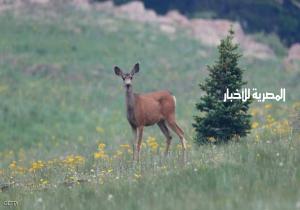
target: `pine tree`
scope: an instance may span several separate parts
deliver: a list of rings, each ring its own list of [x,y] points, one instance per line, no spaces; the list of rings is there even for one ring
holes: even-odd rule
[[[242,56],[238,51],[238,44],[233,44],[234,32],[231,28],[229,33],[225,39],[223,39],[218,47],[219,57],[213,66],[208,66],[209,76],[203,84],[199,84],[201,90],[205,92],[205,95],[200,98],[200,102],[196,104],[196,109],[200,112],[198,116],[194,116],[195,122],[192,124],[196,132],[195,141],[200,144],[212,142],[216,143],[227,142],[235,137],[239,139],[239,137],[246,136],[250,131],[250,123],[251,115],[247,114],[249,106],[252,101],[251,99],[244,102],[241,100],[224,101],[224,94],[228,88],[230,93],[236,92],[236,89],[241,90],[243,85],[247,84],[247,82],[243,81],[242,76],[244,70],[238,66],[238,59]]]

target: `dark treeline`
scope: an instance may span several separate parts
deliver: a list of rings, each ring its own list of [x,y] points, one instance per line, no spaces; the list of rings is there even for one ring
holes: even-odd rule
[[[286,45],[290,45],[295,42],[300,42],[300,0],[142,0],[144,3],[146,8],[150,8],[161,14],[165,14],[170,10],[175,9],[179,11],[183,14],[189,17],[216,18],[222,18],[239,21],[245,31],[251,33],[255,32],[276,33]],[[132,0],[113,0],[117,4],[123,4]],[[97,1],[104,1],[102,0],[94,0]]]

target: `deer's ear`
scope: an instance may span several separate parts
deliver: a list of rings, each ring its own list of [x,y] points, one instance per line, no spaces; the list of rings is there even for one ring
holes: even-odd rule
[[[114,69],[114,71],[117,76],[121,76],[123,73],[121,69],[117,66],[115,66]]]
[[[133,68],[131,72],[131,75],[135,75],[134,74],[139,72],[139,63],[136,63]]]

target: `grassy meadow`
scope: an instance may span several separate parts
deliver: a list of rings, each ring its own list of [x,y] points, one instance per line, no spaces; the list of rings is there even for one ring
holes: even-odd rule
[[[217,49],[200,43],[181,31],[172,36],[162,33],[157,25],[153,24],[131,22],[112,13],[92,9],[88,11],[77,9],[69,5],[55,5],[51,7],[34,5],[17,10],[1,11],[0,17],[0,209],[142,209],[179,209],[224,209],[291,210],[300,208],[300,135],[294,120],[300,109],[300,75],[296,72],[284,72],[282,65],[282,52],[269,61],[243,57],[240,64],[245,70],[244,78],[248,81],[247,87],[279,93],[281,87],[286,89],[287,102],[263,103],[253,103],[251,110],[253,117],[251,134],[240,141],[224,145],[205,145],[198,147],[193,142],[193,117],[196,113],[195,104],[201,95],[197,84],[207,76],[206,65],[212,64],[217,57]],[[138,60],[141,67],[133,82],[135,92],[145,92],[162,89],[167,89],[173,92],[177,99],[177,120],[185,132],[188,143],[188,159],[186,164],[182,164],[179,140],[174,133],[170,157],[164,158],[163,154],[165,139],[157,126],[146,128],[144,133],[141,163],[131,162],[131,130],[126,118],[124,92],[121,79],[115,76],[112,66],[117,65],[128,72]],[[5,206],[4,201],[18,201],[18,206]]]

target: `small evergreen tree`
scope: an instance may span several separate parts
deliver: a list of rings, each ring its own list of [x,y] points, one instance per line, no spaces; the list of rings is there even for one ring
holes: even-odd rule
[[[198,116],[194,116],[195,122],[192,124],[196,131],[195,141],[200,144],[203,143],[213,142],[215,143],[226,142],[236,137],[246,136],[251,127],[250,124],[251,115],[247,114],[252,99],[248,100],[244,102],[241,100],[224,101],[224,94],[228,88],[230,93],[235,92],[237,88],[239,90],[248,82],[244,82],[242,78],[243,70],[238,65],[238,60],[242,55],[238,53],[238,45],[233,43],[234,31],[231,29],[225,39],[223,39],[218,47],[219,57],[217,62],[212,66],[208,66],[209,76],[205,81],[204,84],[199,84],[201,90],[207,94],[200,98],[200,102],[196,104],[196,108],[201,112]]]

